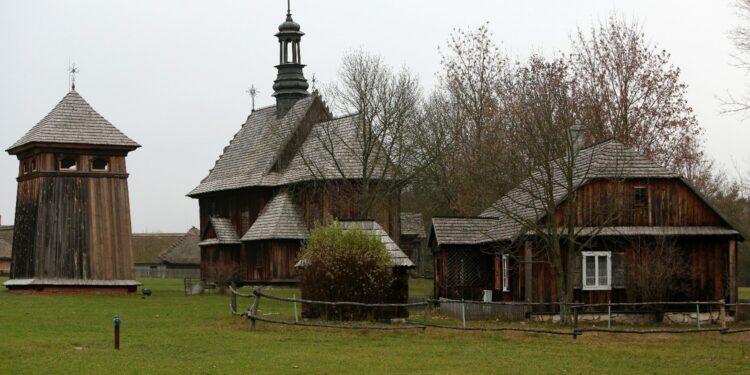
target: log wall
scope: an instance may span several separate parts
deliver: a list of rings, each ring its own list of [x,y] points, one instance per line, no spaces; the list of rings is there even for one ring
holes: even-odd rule
[[[90,169],[90,159],[102,157],[100,152],[93,155],[71,154],[78,162],[78,171],[57,171],[57,160],[64,154],[48,152],[19,158],[22,166],[19,170],[11,278],[51,278],[117,280],[128,280],[134,278],[132,258],[131,226],[125,157],[121,155],[104,155],[109,161],[109,171],[94,171]],[[38,163],[37,171],[31,171],[22,164],[33,159]]]

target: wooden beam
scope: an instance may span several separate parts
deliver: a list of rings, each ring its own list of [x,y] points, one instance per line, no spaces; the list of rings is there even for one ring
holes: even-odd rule
[[[736,303],[737,301],[738,290],[737,279],[737,261],[736,242],[735,238],[729,241],[729,281],[730,303]]]
[[[533,279],[533,260],[532,245],[530,241],[525,241],[524,246],[524,298],[526,302],[533,302],[533,297],[532,293],[533,289],[532,287]]]

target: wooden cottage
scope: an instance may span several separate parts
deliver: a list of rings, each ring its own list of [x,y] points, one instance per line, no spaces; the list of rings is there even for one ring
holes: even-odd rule
[[[192,227],[176,241],[163,251],[158,256],[161,261],[160,270],[162,270],[161,278],[198,278],[200,275],[200,248],[198,244],[200,241],[200,232],[196,227]]]
[[[307,92],[308,84],[303,74],[300,44],[303,34],[288,12],[286,19],[278,28],[279,56],[278,74],[273,86],[276,105],[253,111],[218,159],[210,173],[187,195],[199,200],[201,239],[201,274],[203,279],[234,280],[244,284],[295,284],[300,279],[294,268],[302,241],[308,237],[310,228],[326,218],[351,219],[360,217],[356,204],[363,176],[356,146],[360,124],[358,115],[336,118],[332,116],[319,94]],[[392,239],[400,237],[400,202],[398,192],[377,202],[375,220]],[[327,143],[331,138],[337,141]]]
[[[134,292],[138,284],[134,279],[131,242],[131,227],[126,164],[126,155],[140,146],[125,135],[100,115],[74,89],[65,95],[56,107],[26,134],[6,151],[19,159],[17,201],[14,226],[13,251],[10,279],[3,285],[12,290],[28,290],[53,292],[113,293]]]
[[[147,277],[148,278],[159,278],[166,277],[162,260],[159,257],[161,253],[178,241],[186,234],[184,233],[132,233],[133,260],[135,273],[137,278]]]
[[[742,233],[684,178],[664,168],[617,141],[611,140],[580,150],[575,169],[575,200],[566,194],[565,189],[555,188],[554,194],[557,210],[556,218],[546,217],[541,203],[529,193],[532,181],[525,181],[483,212],[478,218],[433,218],[430,242],[435,257],[435,295],[439,297],[481,299],[485,290],[491,290],[493,299],[506,301],[557,302],[557,281],[554,270],[547,258],[545,248],[524,223],[540,223],[550,219],[562,222],[562,210],[574,201],[576,242],[589,244],[576,254],[572,270],[567,273],[573,277],[575,301],[584,303],[621,302],[639,302],[645,299],[643,291],[654,287],[654,278],[646,276],[658,269],[657,265],[664,263],[659,251],[660,244],[669,243],[687,269],[683,277],[684,287],[679,291],[673,291],[667,298],[673,301],[701,300],[737,302],[737,241],[744,241]],[[559,173],[554,178],[561,179],[563,174]]]

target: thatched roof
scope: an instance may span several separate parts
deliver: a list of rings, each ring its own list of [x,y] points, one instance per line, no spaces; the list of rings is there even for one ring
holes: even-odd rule
[[[184,233],[133,233],[132,237],[133,251],[133,259],[135,264],[144,263],[148,263],[152,264],[161,263],[159,256],[162,252],[184,236]]]
[[[200,241],[200,232],[197,228],[193,227],[178,240],[171,245],[165,250],[159,254],[159,258],[166,263],[170,264],[185,265],[200,265],[200,248],[198,244]]]

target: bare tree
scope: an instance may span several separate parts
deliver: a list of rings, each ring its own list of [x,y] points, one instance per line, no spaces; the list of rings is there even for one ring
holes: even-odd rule
[[[643,242],[640,237],[635,245],[637,259],[635,263],[641,265],[641,272],[637,273],[641,301],[647,302],[661,302],[673,299],[673,295],[681,293],[687,290],[686,282],[690,274],[690,269],[687,262],[685,253],[678,248],[675,239],[663,236],[659,236]],[[661,305],[654,305],[655,321],[660,322],[663,318],[665,306]]]
[[[530,246],[543,256],[555,272],[558,300],[561,304],[561,318],[566,321],[569,316],[569,305],[573,300],[575,262],[581,250],[590,247],[600,230],[611,223],[617,216],[614,203],[617,194],[611,194],[603,207],[611,208],[597,213],[591,222],[581,223],[577,218],[577,190],[584,182],[593,178],[606,178],[615,183],[619,183],[624,162],[614,154],[607,160],[595,159],[600,155],[582,151],[582,129],[576,126],[577,102],[574,96],[575,80],[565,60],[559,58],[549,61],[534,55],[526,65],[520,66],[512,79],[500,88],[509,121],[515,125],[510,137],[523,158],[512,164],[511,170],[522,182],[492,207],[504,223],[519,236],[508,248],[498,247],[493,251],[505,253],[522,246]]]
[[[417,185],[419,206],[439,202],[442,207],[435,207],[433,213],[473,215],[478,213],[511,187],[514,181],[507,181],[505,167],[511,159],[512,149],[502,117],[497,88],[508,72],[508,58],[503,55],[494,41],[486,24],[474,30],[454,30],[445,48],[440,48],[442,71],[439,76],[439,85],[425,106],[426,127],[427,142],[421,145],[426,149],[434,147],[436,140],[445,145],[445,151],[433,156],[439,159],[421,174]]]
[[[739,18],[740,22],[730,33],[730,38],[734,44],[736,49],[734,56],[737,67],[744,70],[750,70],[750,26],[747,25],[750,23],[750,0],[735,0],[734,5],[736,10],[736,14]],[[730,93],[723,100],[723,113],[747,113],[750,108],[750,90],[747,90],[742,97],[736,97]]]
[[[433,156],[417,146],[422,125],[420,107],[422,99],[421,87],[415,74],[406,69],[395,71],[383,61],[382,57],[362,50],[349,52],[344,56],[337,81],[326,89],[326,97],[334,112],[342,115],[338,119],[327,125],[316,126],[311,133],[312,143],[300,153],[307,168],[322,186],[348,191],[355,200],[356,217],[372,217],[380,207],[399,196],[401,189],[413,179],[414,175],[433,162]]]
[[[613,137],[631,146],[653,160],[690,178],[696,175],[695,167],[703,162],[704,156],[701,143],[702,130],[685,98],[687,87],[680,79],[680,69],[670,64],[670,53],[647,42],[639,24],[612,17],[587,32],[579,30],[573,41],[573,50],[569,60],[575,76],[576,84],[575,96],[579,106],[578,114],[582,124],[586,125],[594,142]]]

